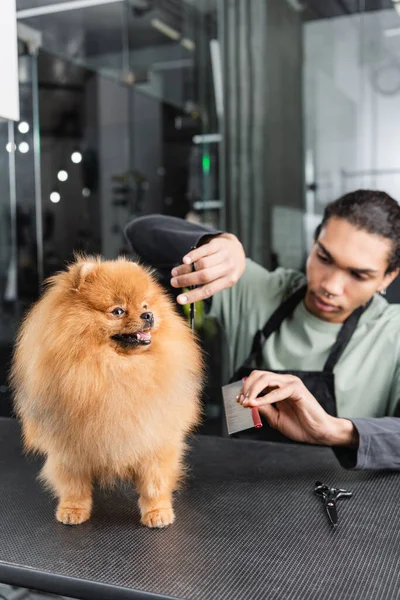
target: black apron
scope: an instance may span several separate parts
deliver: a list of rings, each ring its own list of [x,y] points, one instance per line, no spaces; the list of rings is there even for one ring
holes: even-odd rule
[[[273,371],[282,374],[291,374],[301,379],[305,386],[329,415],[336,416],[336,402],[333,370],[349,342],[358,324],[360,317],[369,304],[359,307],[345,320],[331,349],[322,371]],[[262,330],[257,331],[254,338],[251,353],[244,363],[235,373],[230,382],[237,381],[249,375],[254,369],[261,370],[267,370],[262,365],[262,349],[266,341],[272,333],[278,330],[283,320],[292,315],[295,308],[305,297],[307,286],[305,285],[297,291],[278,307],[272,315]],[[260,440],[292,442],[288,438],[270,427],[265,419],[260,415],[263,422],[263,427],[258,429],[252,429],[232,435],[232,437]]]

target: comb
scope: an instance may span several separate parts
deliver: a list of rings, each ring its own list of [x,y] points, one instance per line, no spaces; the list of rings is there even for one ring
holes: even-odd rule
[[[236,401],[236,398],[242,389],[242,381],[238,381],[222,387],[223,400],[227,427],[229,435],[248,429],[255,427],[258,428],[262,427],[262,423],[260,417],[258,409],[253,407],[244,407]]]

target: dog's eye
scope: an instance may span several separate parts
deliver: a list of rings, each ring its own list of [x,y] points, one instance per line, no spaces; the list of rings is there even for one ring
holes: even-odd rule
[[[124,309],[120,307],[117,307],[111,311],[114,316],[122,316],[125,312],[125,310]]]

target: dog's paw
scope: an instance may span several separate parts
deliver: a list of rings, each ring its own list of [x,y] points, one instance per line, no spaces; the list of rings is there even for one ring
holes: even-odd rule
[[[160,508],[148,512],[142,516],[141,523],[146,526],[152,528],[162,528],[167,526],[173,523],[175,519],[175,515],[172,508]]]
[[[57,509],[56,515],[56,519],[60,522],[67,525],[77,525],[82,523],[86,521],[90,518],[90,509],[86,507],[81,507],[66,505],[61,504]]]

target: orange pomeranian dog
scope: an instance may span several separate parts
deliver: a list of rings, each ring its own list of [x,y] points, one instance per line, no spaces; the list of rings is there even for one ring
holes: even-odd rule
[[[108,484],[120,478],[136,481],[142,524],[151,527],[165,527],[174,521],[172,495],[182,475],[186,436],[199,421],[203,364],[200,350],[189,328],[175,310],[172,303],[148,270],[128,260],[102,261],[98,258],[79,257],[66,271],[49,278],[47,290],[26,316],[18,335],[11,375],[17,415],[21,418],[25,449],[46,455],[41,478],[58,499],[56,518],[64,524],[79,524],[90,518],[92,503],[92,483]]]

